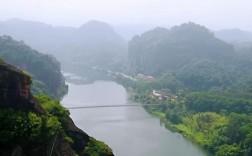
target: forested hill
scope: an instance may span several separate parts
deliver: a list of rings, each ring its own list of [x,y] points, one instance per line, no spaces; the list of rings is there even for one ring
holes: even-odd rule
[[[251,69],[252,65],[251,57],[252,51],[251,47],[245,50],[247,55],[243,55],[234,50],[233,46],[215,37],[214,34],[204,27],[193,23],[187,23],[172,28],[168,30],[164,28],[157,28],[145,33],[140,36],[135,36],[129,43],[129,54],[130,68],[132,73],[136,74],[140,73],[155,76],[151,79],[144,79],[144,75],[139,74],[134,82],[128,79],[124,78],[117,80],[135,91],[135,95],[133,99],[142,103],[146,104],[145,109],[149,112],[161,118],[167,127],[173,128],[208,151],[217,156],[252,156],[252,136],[252,71]]]
[[[176,70],[188,65],[197,63],[198,62],[204,60],[219,62],[229,60],[234,56],[234,51],[232,45],[228,44],[221,40],[216,38],[213,33],[206,28],[202,26],[189,22],[190,23],[183,24],[179,26],[176,26],[168,30],[164,28],[156,28],[145,33],[140,36],[135,36],[129,43],[129,49],[128,53],[129,57],[131,71],[137,73],[141,73],[153,75],[160,75],[169,71]]]
[[[90,43],[96,44],[97,43],[105,42],[110,43],[108,42],[114,43],[120,45],[124,45],[125,43],[125,42],[121,36],[117,34],[111,26],[103,22],[92,20],[82,25],[78,30],[78,31],[82,37],[82,42],[85,43],[85,42]]]
[[[80,27],[76,29],[72,37],[69,41],[69,43],[63,44],[65,45],[59,48],[59,54],[56,54],[57,57],[61,59],[63,63],[66,62],[72,62],[80,64],[84,67],[90,67],[95,66],[103,68],[112,68],[117,65],[121,63],[122,61],[126,60],[127,52],[127,43],[123,39],[123,38],[116,33],[111,26],[103,22],[97,21],[91,21],[84,24]],[[63,47],[65,49],[60,49]]]
[[[11,36],[16,39],[22,40],[30,46],[35,49],[41,52],[54,55],[64,66],[65,63],[68,67],[70,62],[80,63],[84,63],[83,65],[91,67],[93,66],[108,67],[112,66],[126,58],[127,52],[127,43],[123,39],[123,38],[116,33],[111,26],[103,22],[97,21],[91,21],[84,24],[78,28],[70,27],[56,27],[42,23],[17,19],[12,19],[0,23],[0,35],[7,35]]]
[[[45,94],[58,99],[62,97],[67,91],[67,86],[65,85],[65,81],[63,76],[61,72],[60,63],[53,57],[49,55],[42,54],[32,49],[21,41],[14,41],[11,37],[7,36],[2,36],[0,39],[0,58],[10,64],[14,65],[20,69],[26,71],[33,78],[32,91],[35,94]]]

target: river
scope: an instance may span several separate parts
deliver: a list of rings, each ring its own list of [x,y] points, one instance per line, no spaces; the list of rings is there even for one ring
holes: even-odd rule
[[[116,108],[97,108],[75,109],[70,110],[71,116],[77,126],[90,135],[99,140],[102,140],[112,148],[116,156],[190,156],[207,156],[207,154],[197,146],[185,139],[180,134],[169,131],[163,126],[159,119],[155,118],[150,115],[141,107],[118,107]],[[65,107],[72,106],[112,105],[129,104],[129,95],[124,87],[112,81],[97,81],[91,84],[78,84],[68,83],[69,87],[69,92],[63,99],[61,102]]]

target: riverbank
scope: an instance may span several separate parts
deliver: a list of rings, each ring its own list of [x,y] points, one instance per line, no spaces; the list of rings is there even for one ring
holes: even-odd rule
[[[138,82],[130,80],[130,79],[119,77],[118,77],[114,79],[116,82],[124,86],[129,93],[129,99],[133,101],[138,102],[142,104],[150,103],[163,102],[163,100],[158,100],[154,98],[150,98],[150,94],[151,90],[147,90],[144,92],[146,93],[139,93],[139,87],[142,87],[142,90],[145,90],[144,88],[146,88],[151,89],[148,87],[144,84],[145,83],[138,85]],[[193,143],[198,145],[202,147],[199,142],[192,137],[189,136],[184,133],[183,132],[176,124],[174,124],[169,120],[167,118],[165,113],[160,111],[148,109],[149,108],[154,106],[143,106],[144,110],[154,117],[158,118],[164,125],[167,129],[173,132],[177,132],[181,134],[184,137],[189,140]],[[140,81],[140,83],[144,82],[145,81]]]
[[[178,125],[173,124],[168,120],[166,119],[165,114],[165,113],[154,111],[153,112],[146,110],[148,113],[155,117],[159,118],[160,120],[168,130],[173,131],[171,132],[176,132],[183,136],[183,137],[187,139],[198,146],[199,146],[202,148],[203,148],[194,138],[187,135],[185,135],[187,134],[182,132],[184,131],[177,126]],[[208,156],[213,156],[213,154],[209,153],[208,154]],[[207,153],[208,151],[207,151],[204,149]]]
[[[198,140],[196,140],[191,136],[189,136],[185,133],[184,133],[183,129],[180,129],[180,127],[178,125],[174,124],[166,118],[166,114],[162,112],[158,111],[150,111],[152,110],[148,109],[148,106],[143,106],[144,110],[154,117],[158,118],[159,120],[160,118],[160,122],[162,122],[167,130],[174,132],[176,132],[182,135],[182,136],[198,146],[201,146],[201,148],[203,148],[199,142],[196,141]],[[129,99],[133,100],[134,99],[132,95],[137,95],[137,93],[135,93],[132,89],[128,89],[131,91],[131,98]],[[212,156],[213,154],[208,153],[209,156]],[[143,102],[142,102],[138,100],[138,101],[135,102],[139,102],[143,104]],[[205,148],[204,150],[206,150]],[[206,152],[208,152],[207,150]]]
[[[245,99],[223,96],[225,95],[216,95],[208,93],[187,93],[186,96],[175,99],[160,99],[153,97],[150,87],[147,85],[148,90],[144,92],[139,92],[138,88],[132,89],[131,87],[131,92],[133,92],[131,99],[143,104],[146,111],[152,115],[160,119],[167,129],[179,133],[192,142],[198,145],[203,149],[211,153],[211,155],[221,156],[226,153],[231,156],[244,156],[251,152],[251,149],[248,145],[236,144],[237,140],[231,140],[238,137],[234,136],[236,133],[245,138],[240,138],[240,143],[250,144],[251,140],[250,133],[251,126],[250,125],[252,117],[250,114],[240,114],[240,112],[248,111],[250,110],[243,110],[243,106],[247,106],[248,109],[252,101]],[[240,103],[240,109],[236,109],[235,107],[230,107],[230,105],[238,106]],[[210,109],[210,108],[219,107],[216,111]],[[158,103],[158,105],[154,105],[152,104]],[[143,91],[143,85],[141,85]],[[209,106],[209,102],[212,106]]]
[[[131,101],[136,101],[145,105],[144,108],[150,114],[160,119],[168,130],[174,131],[179,133],[192,142],[198,145],[203,149],[217,156],[221,156],[226,154],[229,156],[240,156],[249,155],[252,151],[250,147],[252,146],[252,139],[250,135],[252,131],[252,127],[250,124],[252,120],[251,112],[252,100],[248,99],[244,97],[230,96],[232,93],[228,94],[224,92],[220,92],[217,94],[213,92],[193,92],[180,87],[176,88],[174,82],[167,78],[162,78],[151,81],[145,81],[141,80],[133,81],[125,78],[119,77],[114,80],[126,88],[130,88],[131,96]]]
[[[207,154],[198,147],[188,141],[176,133],[173,132],[166,129],[159,119],[156,118],[147,113],[142,107],[121,107],[119,108],[86,109],[74,110],[70,110],[71,117],[78,126],[92,136],[107,143],[114,151],[115,155],[124,156],[151,156],[155,155],[198,156],[207,156]],[[97,81],[90,84],[69,84],[69,94],[63,99],[62,103],[81,106],[89,105],[107,105],[132,103],[129,99],[131,93],[127,92],[123,86],[111,81]]]

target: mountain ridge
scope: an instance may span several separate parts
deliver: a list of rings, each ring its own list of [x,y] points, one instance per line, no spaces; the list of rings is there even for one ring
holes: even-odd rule
[[[215,37],[213,33],[209,30],[203,26],[190,22],[188,23],[173,27],[169,30],[165,28],[156,28],[146,32],[139,36],[135,36],[129,43],[129,50],[128,52],[129,56],[130,66],[133,72],[137,73],[141,73],[155,75],[159,75],[165,72],[180,68],[189,63],[194,63],[197,59],[201,59],[203,58],[212,60],[219,61],[227,57],[233,57],[234,53],[233,46]]]
[[[0,35],[7,35],[11,36],[15,39],[23,41],[29,45],[33,48],[41,52],[54,55],[62,64],[69,64],[76,61],[85,62],[90,67],[94,66],[98,66],[107,67],[113,60],[123,60],[126,56],[127,44],[121,36],[117,34],[111,26],[103,22],[98,21],[94,21],[94,20],[84,24],[78,28],[70,27],[57,27],[42,23],[17,19],[13,19],[5,22],[0,22]],[[104,54],[107,61],[100,64],[100,59],[104,58]],[[86,59],[87,56],[93,57],[93,59]]]

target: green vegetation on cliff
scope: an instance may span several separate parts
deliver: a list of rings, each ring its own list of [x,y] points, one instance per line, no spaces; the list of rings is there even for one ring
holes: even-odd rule
[[[69,130],[69,122],[71,122],[69,115],[70,115],[69,111],[64,108],[58,101],[54,101],[52,100],[48,97],[44,95],[39,95],[35,98],[39,101],[46,112],[50,117],[47,122],[46,126],[50,128],[49,134],[55,135],[60,129],[60,131],[64,137],[65,140],[70,143],[73,147],[77,146],[78,142],[73,141],[75,140],[73,134]],[[88,137],[88,140],[84,140],[82,141],[87,141],[84,148],[79,152],[80,155],[95,156],[112,156],[113,154],[112,150],[104,143],[100,141],[98,141],[94,138],[92,137]]]
[[[34,155],[38,156],[59,155],[74,155],[91,156],[91,153],[87,153],[85,150],[86,147],[93,149],[92,154],[96,154],[98,156],[113,156],[111,149],[102,143],[90,138],[85,132],[76,127],[69,115],[69,111],[62,106],[59,102],[51,99],[45,95],[37,95],[35,99],[30,91],[31,79],[27,74],[11,65],[7,64],[0,60],[0,138],[0,155],[25,155],[30,156]],[[106,152],[104,147],[107,147]]]
[[[22,148],[23,153],[27,155],[48,155],[51,149],[53,148],[54,140],[56,137],[60,140],[65,140],[71,147],[75,151],[69,151],[73,153],[72,155],[99,156],[112,156],[113,154],[111,149],[107,145],[88,136],[82,132],[85,137],[85,139],[82,138],[76,139],[76,137],[80,132],[74,132],[79,130],[75,130],[69,125],[73,124],[69,116],[69,111],[64,108],[58,101],[53,101],[48,97],[44,95],[37,95],[36,98],[42,106],[47,113],[40,115],[30,111],[27,112],[10,108],[4,108],[0,109],[0,128],[0,138],[1,136],[0,145],[0,154],[5,155],[12,152],[14,147],[18,147]],[[76,144],[80,144],[80,141],[85,143],[81,150],[78,149]],[[61,143],[57,141],[53,153],[59,152],[58,145],[56,145]]]
[[[0,58],[6,62],[13,65],[22,70],[26,71],[33,79],[32,92],[35,94],[44,94],[49,95],[54,98],[61,98],[67,91],[67,87],[65,84],[64,78],[60,70],[60,63],[53,57],[49,55],[42,54],[32,49],[21,41],[14,41],[11,37],[7,36],[2,36],[0,39]]]
[[[91,156],[100,156],[107,155],[108,153],[112,154],[112,151],[107,145],[100,141],[98,141],[92,137],[90,137],[89,141],[87,146],[85,147],[84,152],[85,153]]]

